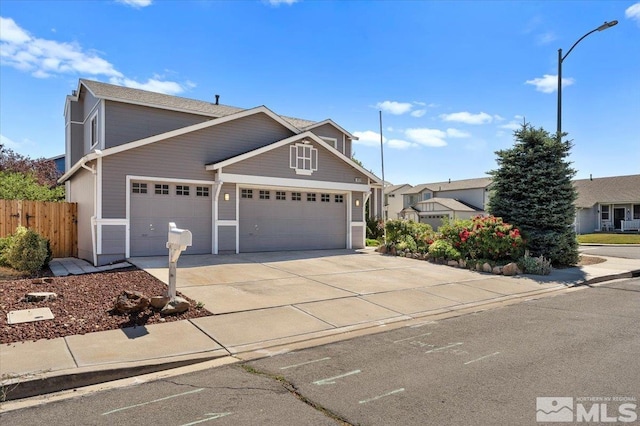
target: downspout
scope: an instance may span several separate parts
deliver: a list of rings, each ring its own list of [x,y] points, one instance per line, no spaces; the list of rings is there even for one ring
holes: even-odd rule
[[[96,229],[97,223],[96,219],[97,211],[97,172],[94,165],[93,167],[87,167],[86,163],[82,163],[81,167],[87,170],[92,173],[94,180],[94,188],[93,199],[94,197],[93,205],[94,211],[91,217],[91,236],[92,244],[93,262],[94,266],[97,266],[97,254],[96,233]]]

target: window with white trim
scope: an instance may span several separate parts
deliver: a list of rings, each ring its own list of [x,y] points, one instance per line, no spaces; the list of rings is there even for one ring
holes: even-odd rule
[[[335,138],[320,136],[320,140],[321,139],[332,147],[336,149],[338,149],[338,143],[336,138]]]
[[[209,197],[210,193],[209,191],[209,187],[196,186],[196,196],[199,197]]]
[[[633,207],[633,219],[635,220],[640,219],[640,204],[634,204]]]
[[[276,191],[276,200],[286,200],[286,192],[282,191]]]
[[[176,188],[176,195],[185,196],[189,196],[190,194],[190,188],[189,186],[181,185],[177,185]]]
[[[259,193],[259,198],[262,199],[266,200],[270,199],[270,191],[264,190],[260,190]]]
[[[334,194],[334,201],[337,203],[343,203],[344,201],[344,195],[340,194],[336,194],[335,196]]]
[[[321,202],[330,202],[330,194],[321,194]]]
[[[318,150],[310,144],[298,143],[290,146],[290,168],[295,169],[296,174],[309,175],[318,170]]]
[[[610,218],[610,206],[608,205],[602,205],[601,208],[601,219],[604,220],[609,220]]]
[[[241,192],[241,198],[248,199],[252,199],[253,197],[253,191],[250,189],[242,189]]]
[[[96,113],[90,120],[90,144],[91,148],[95,147],[98,143],[99,142],[98,131],[98,114]]]
[[[301,201],[301,193],[299,192],[292,192],[291,197],[292,201]]]
[[[307,193],[306,196],[306,200],[309,202],[315,202],[316,200],[316,194],[314,193]]]
[[[147,185],[148,184],[144,183],[133,182],[132,185],[132,193],[141,194],[147,194]]]
[[[169,185],[167,184],[155,184],[154,189],[155,187],[155,194],[160,195],[168,195],[169,193]]]

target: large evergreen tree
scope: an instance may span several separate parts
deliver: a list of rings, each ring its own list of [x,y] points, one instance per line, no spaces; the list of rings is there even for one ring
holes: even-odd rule
[[[497,151],[498,169],[490,172],[493,178],[493,193],[488,206],[491,213],[516,226],[521,230],[526,240],[526,244],[532,255],[543,255],[555,265],[572,265],[578,262],[578,245],[573,225],[577,193],[572,182],[575,172],[567,160],[572,144],[568,141],[563,141],[541,128],[536,129],[525,123],[520,130],[514,131],[515,141],[513,148]]]

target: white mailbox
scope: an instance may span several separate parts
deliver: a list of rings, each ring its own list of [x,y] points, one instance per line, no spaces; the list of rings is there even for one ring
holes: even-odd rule
[[[185,250],[185,248],[192,245],[192,235],[191,231],[177,228],[175,223],[171,222],[169,224],[169,230],[168,237],[167,248],[176,248],[180,247],[180,250]],[[170,247],[171,244],[174,247]]]

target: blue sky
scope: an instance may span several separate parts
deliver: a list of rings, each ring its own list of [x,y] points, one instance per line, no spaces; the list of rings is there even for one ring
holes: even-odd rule
[[[619,20],[618,26],[587,36],[563,62],[563,128],[575,144],[570,158],[579,178],[640,174],[640,3],[635,1],[532,1],[528,2],[486,1],[222,1],[28,1],[0,0],[0,131],[2,143],[20,153],[33,157],[61,155],[64,151],[63,107],[66,95],[76,88],[80,77],[210,101],[218,93],[223,104],[247,108],[264,105],[279,114],[320,121],[329,117],[360,138],[354,146],[355,156],[380,177],[379,110],[383,112],[385,179],[393,183],[420,183],[481,177],[496,166],[495,151],[513,146],[513,130],[524,121],[555,133],[556,117],[557,49],[568,50],[581,36],[606,21]]]

